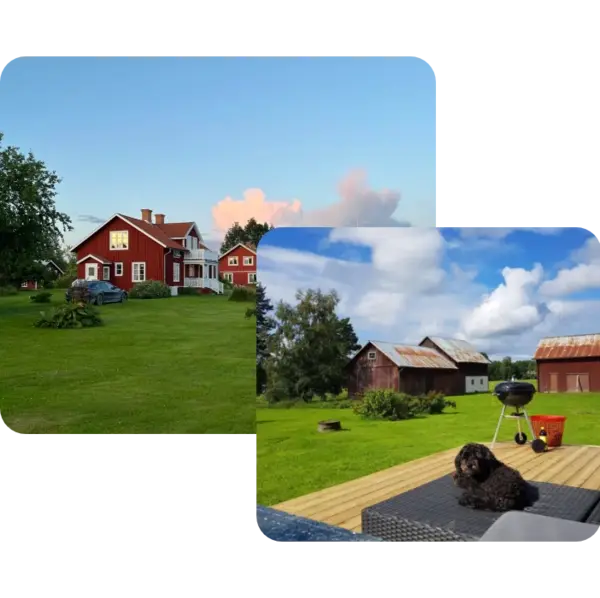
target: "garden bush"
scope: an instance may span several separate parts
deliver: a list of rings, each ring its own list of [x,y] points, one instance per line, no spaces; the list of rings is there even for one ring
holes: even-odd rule
[[[50,303],[52,295],[52,293],[45,291],[39,291],[29,296],[31,301],[37,303]]]
[[[243,302],[248,301],[256,301],[256,289],[252,287],[239,286],[235,286],[232,290],[229,296],[229,300],[234,301],[238,301]]]
[[[76,279],[76,276],[70,275],[63,275],[59,277],[54,281],[54,286],[57,288],[69,288]]]
[[[149,280],[144,282],[136,283],[129,293],[129,298],[134,299],[150,299],[167,298],[171,297],[171,291],[168,285],[160,281],[154,280]]]
[[[17,288],[13,286],[7,285],[3,286],[0,286],[0,297],[3,296],[11,296],[15,295],[19,292]]]
[[[417,408],[419,413],[424,414],[440,414],[444,412],[445,408],[449,407],[456,408],[456,402],[446,399],[443,393],[434,391],[430,391],[428,394],[417,396]]]
[[[353,405],[353,409],[355,413],[365,418],[374,419],[385,419],[393,421],[409,419],[415,415],[414,406],[411,401],[411,397],[388,389],[375,389],[365,392],[361,400],[356,401]]]
[[[99,326],[103,324],[102,320],[97,309],[90,304],[82,303],[68,303],[58,307],[49,313],[41,312],[40,317],[34,324],[35,327],[44,328],[68,329]]]

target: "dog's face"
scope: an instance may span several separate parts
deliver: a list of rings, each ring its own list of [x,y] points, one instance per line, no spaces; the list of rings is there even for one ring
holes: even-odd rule
[[[466,445],[460,450],[455,459],[455,477],[461,477],[472,478],[476,480],[485,480],[488,476],[496,460],[492,452],[484,445],[473,443]]]

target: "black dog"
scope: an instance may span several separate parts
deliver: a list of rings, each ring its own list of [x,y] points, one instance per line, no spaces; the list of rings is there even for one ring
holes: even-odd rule
[[[453,475],[455,484],[465,491],[459,499],[459,504],[468,508],[496,511],[522,510],[531,505],[540,497],[537,489],[526,482],[518,471],[506,465],[497,459],[489,448],[481,444],[469,443],[462,448],[455,459],[455,471]]]

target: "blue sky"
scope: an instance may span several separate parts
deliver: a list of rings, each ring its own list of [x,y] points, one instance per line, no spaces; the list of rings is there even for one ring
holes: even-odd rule
[[[340,204],[337,185],[357,169],[364,170],[369,181],[356,183],[345,195],[346,204],[363,201],[362,220],[371,212],[375,225],[388,223],[389,202],[377,216],[378,196],[366,191],[389,188],[401,196],[394,218],[424,227],[435,225],[435,77],[427,64],[417,59],[366,59],[70,58],[22,58],[9,63],[0,77],[0,111],[5,143],[33,152],[63,177],[57,206],[71,215],[77,230],[68,239],[73,240],[94,228],[92,222],[78,221],[83,215],[102,219],[118,211],[136,216],[144,206],[166,214],[169,221],[194,219],[205,232],[226,227],[234,217],[268,216],[279,206],[267,203],[300,200],[303,214],[315,213],[307,222],[333,226],[347,225],[348,209],[335,209],[323,214],[322,208]],[[249,189],[261,189],[258,200],[242,195]],[[240,201],[236,204],[219,204],[227,197]],[[286,205],[278,217],[285,222]]]
[[[336,289],[340,296],[339,314],[351,318],[361,341],[378,340],[416,344],[427,334],[466,339],[494,357],[511,356],[518,359],[531,356],[539,339],[545,336],[600,332],[600,243],[589,231],[579,228],[500,229],[360,228],[278,228],[268,233],[259,245],[259,276],[272,300],[294,302],[295,290],[309,288]]]

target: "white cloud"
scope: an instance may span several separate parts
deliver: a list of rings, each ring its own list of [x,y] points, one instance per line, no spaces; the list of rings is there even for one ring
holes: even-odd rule
[[[540,292],[549,297],[558,297],[595,288],[600,288],[600,243],[595,237],[591,237],[586,241],[582,247],[572,253],[571,260],[577,264],[570,268],[564,268],[559,271],[554,279],[546,281],[540,286]]]
[[[372,263],[333,258],[304,252],[265,246],[259,248],[259,277],[267,289],[267,294],[275,301],[281,299],[293,303],[297,288],[336,289],[341,297],[339,309],[341,315],[350,317],[362,341],[368,338],[416,344],[427,334],[467,339],[489,355],[531,356],[541,337],[556,334],[578,334],[590,331],[588,322],[600,319],[600,301],[582,302],[544,296],[539,292],[544,283],[544,268],[538,264],[530,270],[509,267],[502,269],[503,283],[491,289],[479,283],[477,270],[451,261],[452,253],[443,236],[435,229],[342,228],[332,230],[325,245],[344,243],[360,249],[366,247],[371,251]],[[600,257],[599,244],[589,243],[573,256],[590,260]]]

